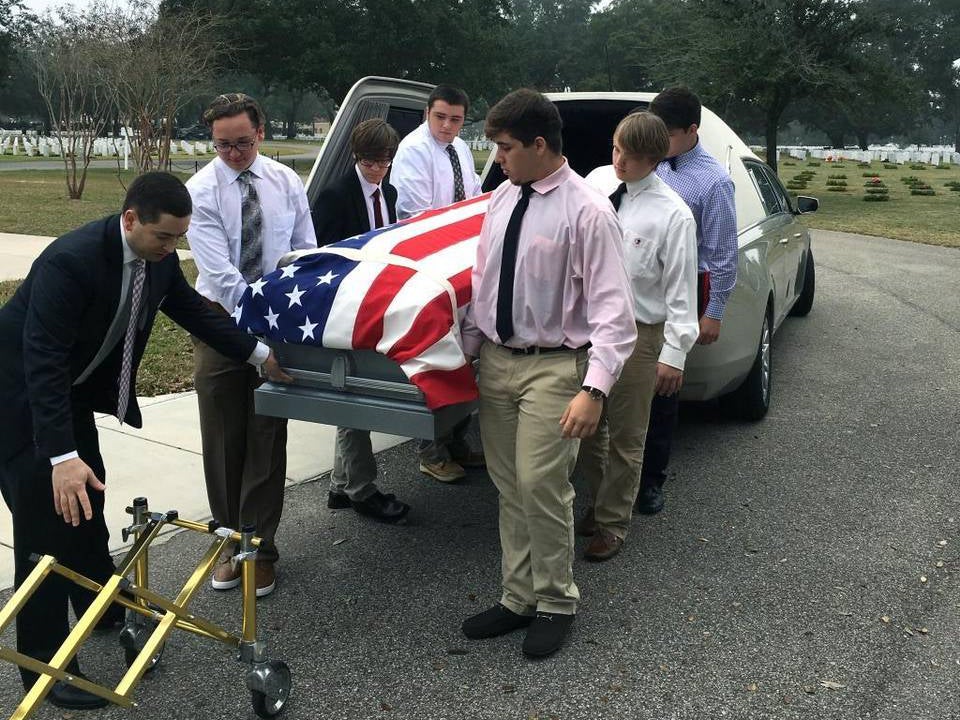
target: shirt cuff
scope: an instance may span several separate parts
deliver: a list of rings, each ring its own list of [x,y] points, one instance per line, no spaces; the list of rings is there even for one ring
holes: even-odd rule
[[[582,384],[588,386],[596,388],[602,391],[605,395],[609,396],[610,390],[614,384],[617,378],[611,375],[598,364],[594,363],[589,366],[585,377]]]
[[[658,362],[668,365],[679,370],[683,371],[685,362],[686,353],[680,349],[665,343],[662,347]]]
[[[726,297],[711,296],[711,298],[704,312],[704,315],[713,319],[720,321],[722,321],[727,299]]]
[[[267,359],[270,353],[270,348],[262,342],[258,341],[256,346],[247,361],[250,365],[258,366],[262,365]]]
[[[473,335],[469,335],[461,333],[461,337],[462,349],[465,356],[470,356],[475,358],[479,356],[479,352],[482,344],[482,336],[478,337]]]
[[[60,455],[50,458],[51,466],[55,466],[68,460],[79,458],[78,451],[73,451],[68,453]]]

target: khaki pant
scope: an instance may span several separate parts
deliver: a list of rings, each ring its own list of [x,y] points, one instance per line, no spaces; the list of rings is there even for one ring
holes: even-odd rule
[[[537,610],[574,615],[580,597],[572,571],[574,552],[573,512],[574,488],[568,480],[576,462],[579,441],[561,437],[560,417],[581,386],[587,367],[586,350],[519,356],[487,341],[481,349],[479,371],[480,408],[479,419],[488,472],[499,492],[499,524],[502,553],[502,604],[515,613],[529,615]]]
[[[626,537],[629,529],[633,505],[639,489],[641,468],[651,404],[656,381],[656,366],[663,343],[663,323],[652,325],[637,323],[638,337],[633,353],[627,361],[619,378],[611,390],[598,431],[595,435],[582,441],[578,461],[579,470],[589,484],[593,501],[595,523],[622,539]]]
[[[282,512],[285,480],[287,420],[254,414],[254,392],[258,379],[256,369],[248,363],[239,363],[223,356],[194,337],[195,385],[198,397],[204,471],[210,507],[214,520],[237,531],[244,525],[251,524],[256,527],[256,534],[264,540],[257,557],[263,560],[276,560],[278,555],[274,540]]]

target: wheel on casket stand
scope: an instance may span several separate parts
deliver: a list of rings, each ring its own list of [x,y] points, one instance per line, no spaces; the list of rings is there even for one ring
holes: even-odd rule
[[[119,642],[124,650],[125,662],[128,668],[133,665],[155,628],[153,624],[146,624],[141,622],[128,620],[120,631]],[[164,642],[145,668],[147,673],[152,672],[160,662],[165,646]]]
[[[257,663],[248,673],[247,684],[250,689],[253,708],[257,715],[262,718],[270,718],[279,714],[284,708],[289,698],[292,684],[291,672],[285,662],[275,660],[263,663]]]

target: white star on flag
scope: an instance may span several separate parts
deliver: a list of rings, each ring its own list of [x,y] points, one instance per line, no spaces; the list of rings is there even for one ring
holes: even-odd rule
[[[262,288],[268,283],[261,278],[252,283],[251,284],[252,293],[251,297],[255,297],[259,295],[263,296]]]
[[[242,315],[242,307],[239,303],[235,308],[231,315],[234,321],[238,323]]]
[[[269,328],[278,328],[277,319],[279,316],[279,314],[274,313],[268,305],[268,314],[264,316],[264,319],[267,320]]]
[[[326,284],[332,284],[332,280],[338,277],[340,275],[334,274],[329,270],[324,276],[318,276],[318,281],[317,285]]]
[[[282,268],[281,278],[293,278],[294,274],[300,267],[294,264],[290,264]]]
[[[294,306],[292,305],[297,305],[302,307],[302,303],[300,301],[301,296],[305,294],[305,291],[299,291],[298,285],[295,284],[293,291],[289,293],[285,293],[285,296],[289,298],[289,302],[288,309]]]
[[[297,328],[301,329],[303,333],[302,342],[308,339],[315,339],[313,334],[313,330],[317,327],[317,323],[312,323],[307,315],[305,324]]]

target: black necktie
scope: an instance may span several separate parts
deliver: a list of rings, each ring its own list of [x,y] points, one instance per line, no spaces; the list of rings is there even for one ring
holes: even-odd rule
[[[516,259],[521,227],[524,214],[528,206],[533,189],[531,184],[523,184],[521,188],[521,197],[517,202],[510,217],[504,236],[497,301],[496,328],[500,343],[504,344],[514,335],[513,316],[513,302]]]
[[[375,225],[375,229],[383,227],[383,220],[382,209],[380,199],[381,196],[379,187],[371,194],[373,205]]]
[[[453,145],[451,144],[446,146],[446,151],[449,157],[451,163],[454,179],[454,201],[458,202],[465,199],[465,192],[463,176],[457,152]]]
[[[616,190],[609,196],[609,198],[615,210],[619,210],[619,209],[623,196],[627,191],[627,187],[625,183],[620,183]]]

